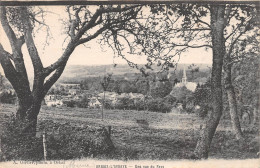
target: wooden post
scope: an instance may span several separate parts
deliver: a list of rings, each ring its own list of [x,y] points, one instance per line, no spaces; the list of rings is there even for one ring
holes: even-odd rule
[[[111,126],[108,126],[108,132],[110,138],[111,136]]]
[[[0,153],[2,153],[2,148],[1,141],[1,137],[0,139]]]
[[[45,162],[47,159],[47,152],[46,139],[46,133],[44,128],[43,135],[43,143],[44,157]]]
[[[104,92],[103,100],[102,109],[102,122],[104,117],[104,113],[103,110],[104,112],[105,100],[105,89]]]

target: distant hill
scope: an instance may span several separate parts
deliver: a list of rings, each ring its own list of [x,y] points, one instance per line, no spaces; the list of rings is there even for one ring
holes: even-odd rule
[[[126,64],[120,64],[115,67],[112,65],[98,65],[94,66],[84,65],[67,65],[63,73],[57,83],[65,82],[69,82],[69,83],[73,82],[77,83],[87,78],[92,77],[97,77],[102,76],[107,73],[113,73],[113,76],[118,76],[116,77],[122,78],[127,77],[127,78],[135,76],[134,72],[135,73],[140,73],[140,71],[135,68],[131,68]],[[194,78],[194,82],[204,82],[208,79],[204,77],[209,75],[209,68],[212,66],[208,64],[194,64],[200,68],[200,75],[195,75]],[[178,79],[181,79],[182,75],[182,71],[185,66],[187,72],[188,80],[191,80],[191,74],[189,73],[188,66],[191,64],[178,64],[176,68],[169,69],[172,73],[175,69],[176,74],[175,74]],[[8,80],[3,76],[2,76],[0,84],[0,91],[3,87],[8,88],[12,88],[12,87]],[[29,80],[32,88],[33,80],[33,76],[29,75]],[[154,68],[154,72],[158,72],[160,69],[157,67],[152,67]]]
[[[135,68],[128,67],[130,66],[126,64],[119,64],[115,67],[112,65],[97,65],[93,66],[87,65],[68,65],[65,69],[60,79],[59,78],[59,82],[63,82],[68,80],[70,81],[74,79],[78,81],[89,77],[97,77],[102,76],[107,73],[113,73],[113,75],[121,75],[135,73],[140,73],[140,71]],[[188,70],[188,66],[191,64],[178,64],[176,68],[177,69],[173,68],[169,70],[172,71],[177,70],[177,71],[181,70],[185,67],[186,70]],[[211,65],[207,64],[194,64],[200,68],[200,71],[207,71]],[[154,72],[158,72],[160,69],[160,67],[155,66],[153,67],[154,71]]]

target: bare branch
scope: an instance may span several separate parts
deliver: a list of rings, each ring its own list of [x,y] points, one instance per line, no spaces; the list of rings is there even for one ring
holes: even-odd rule
[[[200,19],[196,12],[193,11],[194,15],[196,18],[197,22],[201,23],[205,25],[210,29],[211,29],[211,28],[210,24]]]
[[[248,27],[251,26],[249,25],[255,21],[254,19],[256,18],[251,18],[247,23],[245,26],[244,30],[240,32],[238,36],[234,39],[230,45],[229,49],[227,54],[229,55],[227,55],[229,58],[233,50],[233,48],[236,43],[242,35],[246,33],[249,29]]]
[[[77,47],[79,45],[85,43],[95,38],[99,35],[104,31],[109,28],[109,25],[106,25],[104,26],[98,30],[92,35],[87,37],[88,38],[83,38],[79,40],[78,41],[76,44]]]
[[[138,7],[140,7],[140,9],[138,10],[140,10],[142,5],[135,5],[131,6],[127,6],[123,8],[105,8],[101,7],[98,9],[97,9],[95,13],[89,22],[82,27],[75,36],[75,39],[80,39],[86,31],[96,26],[97,25],[96,22],[98,18],[102,16],[103,12],[104,13],[119,12],[128,11],[132,9],[134,9]]]
[[[32,27],[30,23],[29,16],[27,9],[24,7],[23,6],[22,10],[24,21],[24,23],[23,23],[26,28],[24,34],[25,32],[25,41],[30,57],[32,61],[35,73],[40,72],[43,68],[43,66],[36,47],[32,36]]]
[[[14,53],[16,51],[16,47],[15,49],[17,39],[15,34],[13,30],[9,24],[6,16],[6,7],[2,6],[0,8],[0,15],[1,23],[6,34],[11,44],[11,46]]]
[[[185,47],[185,46],[189,48],[198,48],[207,47],[212,48],[212,46],[210,45],[197,45],[199,46],[194,45],[182,44],[184,45],[173,44],[173,46]]]
[[[225,39],[226,42],[232,35],[236,33],[236,32],[240,27],[241,26],[237,26]]]
[[[0,8],[0,18],[2,26],[7,36],[11,46],[12,50],[12,59],[14,62],[16,70],[20,73],[21,76],[23,76],[23,79],[28,81],[28,78],[25,66],[24,64],[23,55],[21,51],[21,48],[24,43],[24,38],[22,35],[18,40],[13,30],[9,24],[6,14],[6,7],[2,6]]]
[[[18,87],[19,89],[18,74],[9,58],[11,57],[11,54],[4,50],[3,46],[2,45],[1,43],[0,45],[0,62],[3,69],[6,77],[10,82],[14,88],[14,89],[18,89]]]
[[[64,64],[57,68],[53,75],[44,83],[43,88],[43,95],[47,94],[48,91],[52,86],[59,78],[64,70],[64,69],[66,65],[66,63],[64,63]]]
[[[67,46],[63,54],[56,62],[45,68],[44,69],[44,74],[47,76],[54,71],[63,64],[66,63],[70,55],[74,50],[77,45],[82,44],[91,40],[95,38],[104,31],[110,26],[111,28],[113,24],[121,23],[117,20],[116,20],[108,25],[108,24],[105,25],[93,34],[85,38],[82,38],[83,35],[86,34],[87,31],[94,27],[98,24],[101,23],[102,19],[99,19],[103,13],[117,12],[126,11],[139,7],[140,7],[139,11],[140,10],[142,5],[136,5],[132,6],[127,6],[121,9],[122,8],[105,8],[101,7],[98,9],[96,11],[88,23],[82,26],[71,40]],[[125,22],[133,18],[135,16],[133,16],[129,18],[124,20],[124,22]]]

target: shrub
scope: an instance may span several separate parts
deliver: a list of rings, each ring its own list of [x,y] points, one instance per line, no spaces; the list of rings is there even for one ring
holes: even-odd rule
[[[144,101],[142,100],[137,100],[134,102],[135,106],[135,110],[145,110],[146,106]]]
[[[122,97],[124,98],[120,98],[115,104],[115,108],[118,109],[135,109],[134,102],[135,101],[127,97]]]
[[[107,109],[112,109],[113,107],[113,105],[111,101],[109,100],[105,100],[105,103],[104,101],[105,106],[103,106]]]
[[[211,110],[213,109],[209,106],[202,106],[201,108],[195,111],[195,114],[196,112],[198,116],[202,118],[204,118],[209,114],[210,110]]]
[[[64,104],[68,107],[75,107],[76,103],[76,101],[72,100],[68,101],[64,101],[63,104]]]
[[[176,104],[177,99],[171,95],[166,95],[168,96],[164,97],[164,102],[169,104],[174,105]]]
[[[82,95],[84,96],[78,101],[75,101],[75,105],[80,108],[88,108],[89,99],[88,98],[86,95]]]
[[[14,104],[16,99],[16,94],[13,94],[5,91],[1,94],[0,95],[0,101],[1,103]]]
[[[47,159],[67,160],[68,159],[79,159],[83,157],[95,157],[99,155],[109,156],[110,152],[114,152],[114,146],[110,138],[106,129],[82,129],[74,127],[67,123],[63,124],[57,124],[50,120],[49,120],[39,123],[39,133],[45,128],[47,133],[46,137],[47,151]],[[1,161],[8,160],[43,160],[43,148],[42,137],[35,137],[23,135],[19,133],[20,131],[21,125],[17,124],[14,115],[4,125],[1,136]],[[60,127],[58,134],[52,131],[54,127]]]
[[[147,110],[151,111],[156,112],[164,112],[162,113],[170,112],[172,108],[172,105],[164,102],[164,99],[158,98],[156,99],[149,99],[147,102],[147,106],[150,108]]]
[[[4,123],[2,132],[1,137],[1,160],[42,160],[43,158],[43,150],[42,139],[40,138],[30,136],[23,134],[20,133],[20,128],[23,128],[22,124],[18,123],[15,118],[13,114],[8,121]]]
[[[62,159],[66,160],[71,159],[79,159],[83,157],[95,157],[98,155],[109,155],[109,153],[113,151],[114,147],[112,142],[110,138],[108,137],[108,133],[105,128],[98,130],[87,130],[86,132],[77,128],[62,125],[63,130],[61,130],[59,134],[49,134],[47,139],[48,145],[47,147],[48,151],[48,155],[50,159],[58,159],[56,160]]]
[[[151,84],[150,93],[153,98],[163,98],[168,95],[169,95],[172,89],[172,84],[168,81],[160,80],[162,81],[152,82]]]

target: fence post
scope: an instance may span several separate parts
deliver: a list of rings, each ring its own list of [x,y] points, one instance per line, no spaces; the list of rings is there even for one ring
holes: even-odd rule
[[[46,162],[47,158],[47,152],[46,139],[46,132],[44,128],[43,135],[43,148],[44,152],[43,150],[44,154],[44,159]]]
[[[0,153],[2,153],[2,143],[1,145],[2,141],[1,143],[1,137],[0,139]]]
[[[108,126],[108,132],[110,138],[111,136],[111,126]]]

